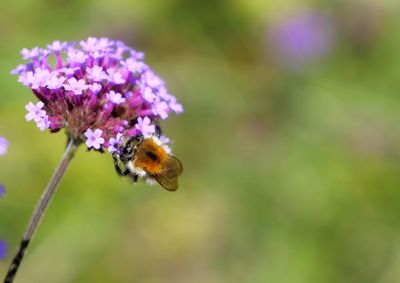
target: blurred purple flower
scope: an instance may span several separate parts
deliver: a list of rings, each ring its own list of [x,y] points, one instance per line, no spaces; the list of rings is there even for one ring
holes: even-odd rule
[[[5,192],[6,194],[6,190],[4,186],[5,185],[1,185],[0,183],[0,197],[4,196]]]
[[[320,58],[329,51],[333,43],[333,31],[331,23],[326,15],[317,11],[307,10],[294,13],[296,14],[281,19],[273,25],[270,31],[270,38],[273,49],[281,62],[285,65],[294,67],[308,63]]]
[[[4,137],[0,136],[0,156],[5,154],[7,152],[8,146],[8,142]]]
[[[86,40],[74,43],[55,41],[46,47],[49,49],[41,49],[36,47],[30,50],[24,48],[21,52],[24,59],[28,60],[26,64],[18,66],[12,73],[19,75],[18,81],[29,87],[40,101],[36,105],[31,102],[26,106],[28,112],[26,119],[35,121],[40,130],[48,129],[52,132],[56,132],[64,128],[70,137],[77,142],[84,143],[90,148],[102,151],[114,145],[118,134],[127,135],[132,135],[140,132],[135,125],[142,125],[138,118],[147,117],[149,122],[143,130],[149,133],[149,128],[157,120],[167,118],[170,112],[181,113],[183,109],[182,105],[177,102],[176,98],[167,92],[165,82],[154,73],[148,65],[143,62],[144,54],[129,47],[122,42],[108,39],[91,37]],[[50,57],[55,56],[55,64],[50,64]]]
[[[179,103],[176,101],[175,97],[172,97],[169,103],[169,107],[176,113],[182,113],[183,111],[183,106]]]
[[[7,152],[8,142],[6,139],[0,136],[0,156],[5,154]],[[5,189],[4,185],[0,184],[0,197],[1,197],[6,193],[6,189]]]
[[[5,260],[7,256],[7,245],[5,241],[1,240],[0,241],[0,260]]]

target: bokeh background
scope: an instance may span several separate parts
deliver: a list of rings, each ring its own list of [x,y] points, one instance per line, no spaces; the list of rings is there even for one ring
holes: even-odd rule
[[[78,0],[72,1],[29,0],[9,1],[0,2],[0,133],[10,141],[8,154],[0,158],[0,181],[7,186],[7,193],[0,201],[0,238],[9,242],[8,259],[0,262],[0,278],[4,275],[38,199],[60,158],[65,144],[65,135],[40,132],[33,123],[24,122],[25,104],[35,97],[8,72],[22,61],[19,51],[25,47],[44,46],[56,39],[73,41],[93,36],[104,36],[123,40],[135,48],[146,52],[146,60],[167,83],[170,91],[184,104],[185,112],[162,123],[163,130],[174,142],[174,153],[182,160],[185,169],[177,193],[169,193],[158,186],[149,187],[142,183],[134,186],[114,173],[111,156],[80,149],[64,179],[32,243],[15,282],[65,283],[76,282],[210,283],[313,282],[400,282],[400,268],[400,4],[395,1],[218,0],[208,1],[163,0],[135,1]]]

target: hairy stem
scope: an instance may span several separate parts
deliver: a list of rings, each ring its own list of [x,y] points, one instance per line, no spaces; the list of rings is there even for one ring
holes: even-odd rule
[[[69,139],[64,153],[60,163],[51,179],[46,188],[42,194],[37,206],[32,216],[28,226],[23,237],[19,248],[11,263],[7,274],[4,283],[12,283],[27,249],[28,246],[48,205],[53,195],[56,190],[59,183],[67,168],[75,154],[78,145],[73,139]]]

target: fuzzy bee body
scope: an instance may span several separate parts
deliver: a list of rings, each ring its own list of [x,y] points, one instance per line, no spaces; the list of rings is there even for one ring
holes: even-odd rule
[[[139,135],[132,137],[127,137],[122,140],[120,147],[119,155],[115,154],[113,156],[115,168],[118,174],[130,177],[135,183],[141,177],[151,184],[157,182],[168,191],[175,191],[178,187],[178,177],[182,172],[183,168],[181,162],[170,153],[170,148],[157,137],[153,136],[148,138]],[[125,170],[121,169],[120,161],[124,164]]]

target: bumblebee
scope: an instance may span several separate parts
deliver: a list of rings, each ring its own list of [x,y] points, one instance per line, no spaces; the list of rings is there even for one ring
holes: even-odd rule
[[[171,153],[170,147],[159,136],[144,137],[141,135],[137,135],[132,137],[127,136],[122,138],[119,148],[119,153],[114,153],[113,158],[115,169],[119,175],[129,177],[132,181],[136,183],[139,177],[143,178],[148,183],[152,184],[157,182],[164,188],[169,191],[176,191],[178,188],[178,177],[183,171],[182,163],[175,157]],[[125,168],[120,165],[123,164]]]

